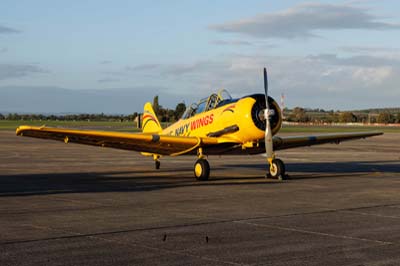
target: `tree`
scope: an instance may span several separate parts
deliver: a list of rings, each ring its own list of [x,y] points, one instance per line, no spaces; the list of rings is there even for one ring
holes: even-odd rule
[[[308,115],[306,113],[304,109],[300,107],[295,107],[292,112],[292,113],[289,117],[290,120],[296,122],[308,122],[310,120]]]
[[[178,103],[175,109],[174,114],[175,120],[177,120],[181,118],[186,109],[186,107],[185,103],[181,102],[183,103]]]
[[[134,113],[127,116],[126,119],[131,120],[129,121],[134,121],[135,119],[138,115],[137,111],[136,113],[135,111]]]
[[[158,115],[161,108],[159,104],[159,98],[157,94],[153,99],[153,108],[156,115]]]
[[[0,120],[4,120],[5,118],[5,116],[4,115],[0,113]]]
[[[396,123],[400,123],[400,112],[398,113],[397,114],[396,119]]]
[[[359,114],[355,114],[357,121],[357,122],[361,122],[364,123],[368,122],[368,115],[364,113],[357,113]]]
[[[377,122],[380,123],[385,123],[385,124],[389,123],[393,123],[394,121],[394,116],[387,112],[383,112],[385,113],[381,113],[378,115]]]
[[[351,112],[342,112],[341,114],[340,112],[339,118],[339,122],[344,123],[358,122],[357,121],[357,117]]]
[[[19,114],[15,113],[9,113],[7,116],[7,120],[21,120],[21,116]]]
[[[169,119],[168,114],[168,109],[165,109],[160,106],[160,107],[157,114],[158,117],[161,122],[168,122]]]
[[[167,122],[172,122],[176,121],[175,116],[175,111],[171,109],[167,109]]]

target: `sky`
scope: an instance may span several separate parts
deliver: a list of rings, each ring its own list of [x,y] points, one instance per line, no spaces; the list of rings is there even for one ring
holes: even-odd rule
[[[222,88],[227,89],[234,97],[263,92],[262,67],[268,67],[270,92],[279,101],[281,94],[285,94],[285,105],[289,107],[299,106],[315,108],[348,110],[375,107],[400,107],[400,1],[393,0],[301,1],[261,1],[257,0],[179,1],[103,1],[99,0],[75,1],[42,1],[2,0],[0,6],[0,92],[9,93],[8,104],[18,103],[20,97],[29,97],[29,93],[23,94],[23,87],[32,91],[65,90],[122,93],[129,91],[133,106],[128,107],[134,111],[141,111],[142,105],[138,102],[152,101],[152,95],[160,94],[160,104],[173,109],[178,102],[190,103]],[[119,108],[119,103],[110,101],[108,109]],[[19,94],[17,98],[11,94],[14,87]]]

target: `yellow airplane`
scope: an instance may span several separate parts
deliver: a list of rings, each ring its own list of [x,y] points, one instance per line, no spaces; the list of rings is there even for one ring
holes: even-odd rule
[[[268,83],[266,70],[264,67],[264,84],[265,94],[255,94],[236,99],[232,98],[227,91],[222,90],[189,106],[184,113],[181,119],[163,130],[150,103],[145,104],[142,119],[142,133],[130,133],[108,132],[85,130],[74,130],[58,128],[21,126],[16,129],[16,135],[57,140],[67,143],[76,143],[121,149],[139,151],[144,155],[153,157],[156,169],[160,169],[160,157],[166,155],[172,156],[185,155],[197,155],[198,159],[194,165],[194,175],[197,180],[209,180],[210,168],[206,155],[229,155],[258,154],[265,153],[269,167],[266,176],[272,178],[285,179],[285,166],[281,159],[276,158],[274,151],[304,146],[308,146],[327,143],[338,143],[342,141],[369,137],[384,134],[380,132],[346,133],[328,134],[308,136],[276,136],[282,125],[282,112],[274,98],[268,96]]]

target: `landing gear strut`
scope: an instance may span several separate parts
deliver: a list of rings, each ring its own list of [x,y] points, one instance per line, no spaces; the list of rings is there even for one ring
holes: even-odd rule
[[[210,166],[207,160],[203,158],[205,157],[204,156],[202,152],[202,148],[199,148],[198,151],[198,158],[199,158],[194,165],[194,172],[195,178],[199,181],[204,181],[208,180],[210,172]]]
[[[158,169],[156,170],[160,169],[160,167],[161,163],[159,159],[161,157],[158,155],[153,155],[153,158],[155,162],[155,169]]]
[[[269,164],[269,169],[267,172],[266,177],[275,179],[282,180],[286,179],[285,170],[285,165],[282,160],[278,159],[273,159]]]

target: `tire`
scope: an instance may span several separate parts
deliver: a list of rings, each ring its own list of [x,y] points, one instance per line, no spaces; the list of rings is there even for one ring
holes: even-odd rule
[[[282,160],[278,159],[274,159],[271,166],[269,166],[269,171],[268,169],[267,177],[280,180],[284,180],[285,178],[285,166]]]
[[[204,159],[201,159],[197,160],[194,166],[194,172],[195,178],[199,181],[204,181],[208,180],[210,172],[210,167],[208,161]]]

